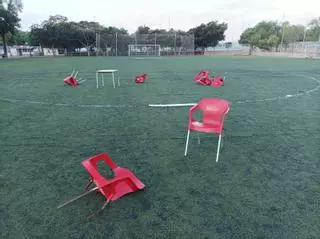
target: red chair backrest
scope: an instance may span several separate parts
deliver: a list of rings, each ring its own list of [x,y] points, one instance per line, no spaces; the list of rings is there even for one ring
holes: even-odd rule
[[[216,87],[223,86],[224,84],[224,78],[220,76],[217,76],[212,79],[212,83],[211,85]]]
[[[195,81],[198,82],[202,79],[208,78],[209,76],[209,72],[207,71],[202,71],[198,72],[194,78]]]
[[[135,82],[138,83],[143,83],[146,79],[147,81],[147,74],[140,74],[142,75],[137,75],[135,78]]]
[[[200,71],[199,74],[198,72],[194,78],[194,80],[197,84],[204,85],[211,85],[212,81],[209,78],[209,72],[207,71]]]
[[[198,104],[200,110],[202,111],[203,115],[203,123],[208,125],[213,124],[211,125],[223,124],[224,116],[228,113],[229,109],[229,102],[225,100],[216,98],[205,98],[201,100],[200,100]]]
[[[102,153],[85,160],[81,162],[90,175],[93,181],[98,187],[100,192],[110,201],[114,201],[126,194],[136,191],[145,187],[145,185],[128,169],[119,167],[107,154]],[[107,179],[101,175],[96,164],[100,161],[104,161],[111,169],[115,174],[112,179]]]

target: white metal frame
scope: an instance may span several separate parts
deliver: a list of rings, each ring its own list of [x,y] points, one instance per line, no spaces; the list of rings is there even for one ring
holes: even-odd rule
[[[222,142],[223,139],[221,138],[223,137],[222,134],[219,134],[218,146],[217,147],[216,162],[218,162],[219,158],[220,150]],[[187,156],[188,147],[190,135],[190,129],[188,129],[186,142],[184,156]],[[199,133],[198,134],[198,144],[200,144],[200,140]]]
[[[223,130],[221,134],[219,134],[219,136],[217,150],[216,158],[216,162],[218,162],[219,158],[220,151],[221,145],[222,144],[223,146],[222,140],[223,142]],[[188,127],[187,136],[185,148],[184,156],[187,156],[188,147],[190,134],[190,130]],[[228,109],[225,114],[224,113],[223,119],[223,121],[225,117],[228,113],[229,111],[229,107]],[[199,133],[198,134],[198,144],[200,144],[200,140]]]
[[[118,87],[119,86],[120,88],[120,79],[119,75],[118,70],[114,69],[110,69],[108,70],[100,70],[96,71],[96,87],[98,90],[99,86],[99,74],[101,74],[101,84],[103,88],[104,86],[104,76],[102,75],[106,74],[110,74],[112,75],[113,87],[113,88],[117,87],[115,85],[115,74],[117,74]]]
[[[198,103],[188,103],[184,104],[150,104],[147,106],[152,107],[180,107],[193,106],[197,104]]]
[[[73,70],[70,76],[76,78],[79,72],[80,71]]]
[[[160,51],[161,45],[159,44],[129,44],[128,47],[128,56],[139,56],[137,55],[142,56],[161,56],[161,49]],[[137,52],[135,51],[131,51],[131,47],[133,46],[134,47],[154,47],[154,53],[155,53],[154,55],[150,55],[146,54],[146,55],[141,54],[137,54]]]

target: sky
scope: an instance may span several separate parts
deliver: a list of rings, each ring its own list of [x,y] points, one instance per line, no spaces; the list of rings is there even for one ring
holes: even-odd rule
[[[301,24],[305,25],[313,18],[320,17],[320,0],[269,0],[265,1],[253,0],[243,0],[239,1],[233,0],[160,0],[156,1],[148,0],[92,0],[88,1],[84,0],[57,0],[53,1],[45,0],[23,0],[24,9],[20,15],[21,21],[21,29],[28,30],[32,24],[39,24],[51,15],[62,15],[73,21],[87,20],[88,21],[96,21],[105,26],[123,27],[131,33],[135,31],[139,25],[146,25],[152,28],[156,28],[169,29],[169,27],[176,29],[187,30],[200,24],[215,20],[228,23],[228,29],[225,34],[227,41],[237,41],[245,28],[253,26],[260,21],[264,20],[285,21],[289,21],[293,24]]]

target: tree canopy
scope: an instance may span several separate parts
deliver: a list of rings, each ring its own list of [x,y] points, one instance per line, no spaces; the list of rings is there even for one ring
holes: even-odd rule
[[[252,28],[247,29],[241,34],[239,42],[241,44],[247,44],[251,46],[251,48],[256,47],[258,47],[262,49],[269,50],[271,47],[279,45],[281,40],[281,27],[276,23],[278,22],[266,21],[262,21]]]
[[[259,23],[253,27],[245,29],[243,33],[241,34],[239,42],[241,44],[245,44],[250,45],[251,50],[255,47],[266,50],[270,50],[274,47],[278,48],[281,43],[286,44],[295,42],[310,41],[320,41],[320,17],[315,19],[314,19],[309,23],[308,27],[301,25],[294,25],[287,22],[280,24],[278,22],[270,21],[263,21]]]
[[[20,25],[19,24],[20,20],[18,16],[18,12],[22,10],[22,6],[21,1],[15,0],[7,0],[9,1],[0,0],[0,35],[2,39],[4,50],[4,57],[7,57],[7,36],[10,32],[13,36]]]
[[[212,21],[206,24],[202,24],[196,27],[189,30],[188,32],[194,34],[195,38],[195,48],[204,48],[210,46],[215,46],[217,45],[219,41],[221,41],[225,39],[225,35],[224,34],[227,29],[228,29],[228,25],[225,23],[219,23],[216,21]]]
[[[320,41],[320,17],[319,17],[310,21],[310,23],[308,25],[307,38],[308,41]]]

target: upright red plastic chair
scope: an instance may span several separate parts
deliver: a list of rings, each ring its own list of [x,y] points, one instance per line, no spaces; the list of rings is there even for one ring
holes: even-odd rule
[[[140,74],[142,75],[137,75],[135,78],[135,83],[143,83],[148,79],[147,74]]]
[[[223,132],[224,120],[230,109],[228,101],[222,99],[214,98],[205,98],[200,100],[198,104],[190,108],[189,113],[189,117],[188,130],[185,149],[185,157],[187,153],[189,141],[190,131],[195,131],[205,133],[211,133],[218,134],[219,138],[216,158],[216,162],[218,162],[222,137]],[[198,110],[202,111],[202,122],[197,121],[193,117],[194,112]],[[199,137],[198,139],[200,144]]]
[[[99,211],[101,211],[106,207],[109,202],[115,201],[120,198],[128,194],[136,191],[145,188],[145,185],[128,169],[119,167],[106,153],[101,153],[82,161],[82,164],[89,174],[91,178],[86,188],[87,192],[63,204],[58,207],[59,208],[92,192],[98,191],[107,199]],[[107,179],[101,175],[97,167],[97,163],[100,161],[104,161],[105,164],[110,167],[114,174],[114,177],[111,179]],[[97,186],[89,190],[88,191],[89,186],[93,183]]]

